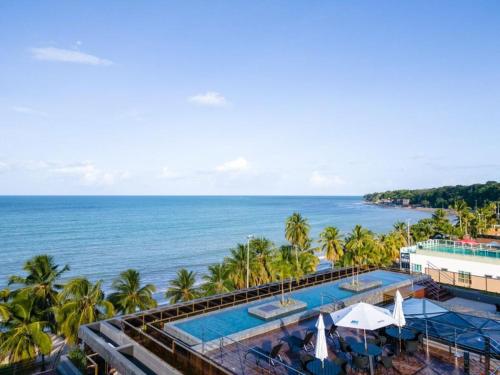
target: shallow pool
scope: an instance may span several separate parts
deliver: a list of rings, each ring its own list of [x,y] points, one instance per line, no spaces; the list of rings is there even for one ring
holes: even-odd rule
[[[220,311],[192,318],[173,324],[174,326],[203,341],[209,341],[245,330],[250,329],[269,322],[260,319],[250,315],[247,311],[250,306],[260,305],[272,299],[280,299],[279,295],[254,302],[244,304],[240,306],[224,309]],[[291,293],[291,297],[307,303],[307,311],[316,308],[324,304],[328,304],[352,296],[354,293],[340,289],[338,285],[345,282],[346,279],[339,280],[295,291]],[[359,275],[360,280],[367,281],[382,281],[382,287],[398,283],[412,277],[409,275],[380,270],[370,272]]]

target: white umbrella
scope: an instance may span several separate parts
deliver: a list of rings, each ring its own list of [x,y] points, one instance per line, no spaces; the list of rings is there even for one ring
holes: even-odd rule
[[[399,290],[397,290],[395,296],[395,300],[394,307],[392,315],[395,321],[395,325],[398,326],[399,334],[399,345],[401,348],[401,327],[403,327],[406,323],[406,322],[403,309],[403,298]]]
[[[327,342],[326,343],[325,328],[324,323],[321,312],[316,325],[315,325],[318,331],[317,333],[315,349],[315,357],[321,360],[323,367],[323,361],[328,357]]]
[[[393,311],[392,315],[395,321],[396,321],[395,325],[398,326],[400,331],[401,331],[401,327],[403,327],[406,323],[403,307],[403,298],[399,290],[397,290],[395,296],[395,302]]]
[[[394,324],[396,323],[389,310],[362,302],[361,302],[331,313],[332,321],[338,326],[352,328],[363,329],[364,333],[365,349],[367,349],[366,334],[366,330],[374,330]]]

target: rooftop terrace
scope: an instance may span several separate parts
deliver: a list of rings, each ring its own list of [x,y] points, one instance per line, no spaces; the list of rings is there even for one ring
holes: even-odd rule
[[[308,373],[304,366],[310,352],[294,347],[292,336],[304,338],[307,331],[312,329],[320,311],[324,313],[326,326],[330,325],[328,312],[359,301],[363,301],[375,304],[385,303],[395,288],[405,288],[407,296],[411,296],[415,283],[421,283],[425,286],[432,282],[427,274],[415,276],[398,270],[390,271],[365,267],[359,270],[361,280],[369,281],[375,279],[383,280],[381,286],[366,292],[356,293],[341,290],[338,285],[353,276],[355,270],[348,268],[319,272],[290,282],[293,298],[305,300],[308,306],[306,310],[267,322],[248,315],[248,307],[277,299],[281,291],[281,284],[275,283],[174,305],[162,306],[156,309],[114,319],[100,324],[101,334],[96,334],[96,327],[81,327],[80,335],[90,352],[98,352],[102,360],[122,373],[142,374],[146,373],[165,373],[162,363],[168,366],[170,373],[209,374],[247,374],[276,373],[299,374]],[[450,342],[448,337],[434,337],[429,346],[433,349],[427,352],[427,346],[419,342],[418,349],[411,357],[404,353],[392,358],[394,366],[401,374],[424,373],[463,373],[464,360],[460,356],[464,350],[471,352],[471,366],[478,368],[484,347],[469,347],[462,342]],[[329,342],[329,359],[338,363],[342,362],[341,358],[348,359],[347,370],[353,366],[353,356],[342,351],[338,337],[334,336]],[[355,348],[360,338],[358,332],[339,328],[338,334]],[[381,351],[377,358],[385,357],[395,351],[394,342],[388,342],[379,346]],[[262,353],[275,347],[282,342],[278,357],[270,358]],[[374,369],[380,373],[384,373],[382,364]],[[105,342],[106,337],[111,338],[115,345]],[[460,357],[452,356],[456,352]],[[147,372],[140,370],[147,367]]]
[[[403,252],[408,252],[413,253],[421,251],[426,251],[440,253],[447,255],[455,255],[471,257],[475,257],[479,259],[492,260],[500,261],[500,248],[489,244],[477,243],[477,244],[458,241],[442,240],[431,240],[420,242],[413,246],[407,247],[402,249]]]

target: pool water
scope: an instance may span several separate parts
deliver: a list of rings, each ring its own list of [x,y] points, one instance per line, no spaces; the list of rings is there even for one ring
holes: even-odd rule
[[[254,302],[208,314],[175,323],[172,325],[205,342],[236,333],[244,330],[253,328],[269,322],[250,315],[247,311],[249,307],[265,303],[272,299],[279,300],[280,296],[278,295]],[[316,308],[324,304],[328,304],[351,296],[355,293],[340,289],[339,284],[345,283],[347,279],[339,280],[295,291],[291,293],[291,297],[301,301],[307,303],[307,311]],[[359,275],[360,281],[382,281],[382,287],[401,282],[410,278],[411,276],[403,274],[380,270],[377,270]]]
[[[445,246],[425,246],[420,250],[425,250],[439,252],[454,254],[463,255],[476,256],[494,258],[500,258],[500,252],[494,250],[471,248],[465,247],[459,246],[461,247]]]

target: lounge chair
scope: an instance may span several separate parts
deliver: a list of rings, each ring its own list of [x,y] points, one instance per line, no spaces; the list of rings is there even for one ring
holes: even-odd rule
[[[283,343],[281,342],[271,348],[270,352],[260,347],[255,347],[247,351],[245,355],[245,361],[250,353],[252,355],[257,359],[255,360],[258,366],[261,360],[265,360],[269,365],[274,366],[283,362],[281,354],[283,347]]]
[[[333,323],[327,331],[326,329],[326,336],[332,338],[332,339],[336,336],[334,335],[338,336],[337,329],[338,327],[334,324]]]
[[[296,348],[307,351],[314,349],[314,341],[313,343],[314,331],[310,331],[305,334],[305,335],[303,339],[299,337],[295,336],[289,336],[285,338],[283,338],[283,341],[285,341],[289,344],[290,348],[291,351],[295,351],[292,349]]]

